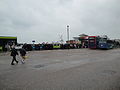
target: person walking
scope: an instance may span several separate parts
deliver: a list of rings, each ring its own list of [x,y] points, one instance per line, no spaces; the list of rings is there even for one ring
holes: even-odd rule
[[[21,49],[20,50],[20,54],[22,58],[21,62],[22,62],[23,65],[25,62],[26,56],[25,58],[26,54],[26,50],[23,48]]]
[[[16,59],[16,55],[18,55],[18,54],[17,50],[13,47],[11,50],[11,55],[13,58],[11,64],[12,65],[14,65],[14,60],[17,64],[18,62]]]

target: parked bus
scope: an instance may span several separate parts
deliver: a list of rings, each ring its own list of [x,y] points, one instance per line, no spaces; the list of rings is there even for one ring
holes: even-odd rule
[[[97,36],[88,36],[88,48],[95,49],[97,48]]]
[[[114,45],[112,41],[113,40],[107,40],[109,39],[105,37],[95,36],[88,36],[88,47],[92,49],[110,49],[114,47]]]
[[[113,48],[114,44],[113,44],[112,40],[107,40],[109,39],[105,38],[100,37],[99,40],[98,48],[99,47],[101,49],[109,49]]]

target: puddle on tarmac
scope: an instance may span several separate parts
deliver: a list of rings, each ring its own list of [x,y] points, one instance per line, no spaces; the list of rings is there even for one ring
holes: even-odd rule
[[[40,65],[35,65],[34,68],[40,68],[45,67],[45,65],[39,64]]]

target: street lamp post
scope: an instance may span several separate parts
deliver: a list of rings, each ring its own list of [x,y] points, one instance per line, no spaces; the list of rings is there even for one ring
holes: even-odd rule
[[[69,25],[67,25],[67,38],[69,44]]]

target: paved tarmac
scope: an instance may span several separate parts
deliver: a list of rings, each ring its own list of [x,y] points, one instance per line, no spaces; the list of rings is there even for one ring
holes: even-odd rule
[[[104,50],[100,50],[80,49],[70,49],[68,50],[56,50],[36,51],[32,51],[27,53],[28,59],[27,59],[25,64],[21,64],[20,59],[21,61],[21,56],[17,56],[17,60],[19,60],[19,63],[15,65],[10,65],[12,57],[11,57],[9,52],[5,53],[0,53],[0,90],[120,90],[120,49]]]

